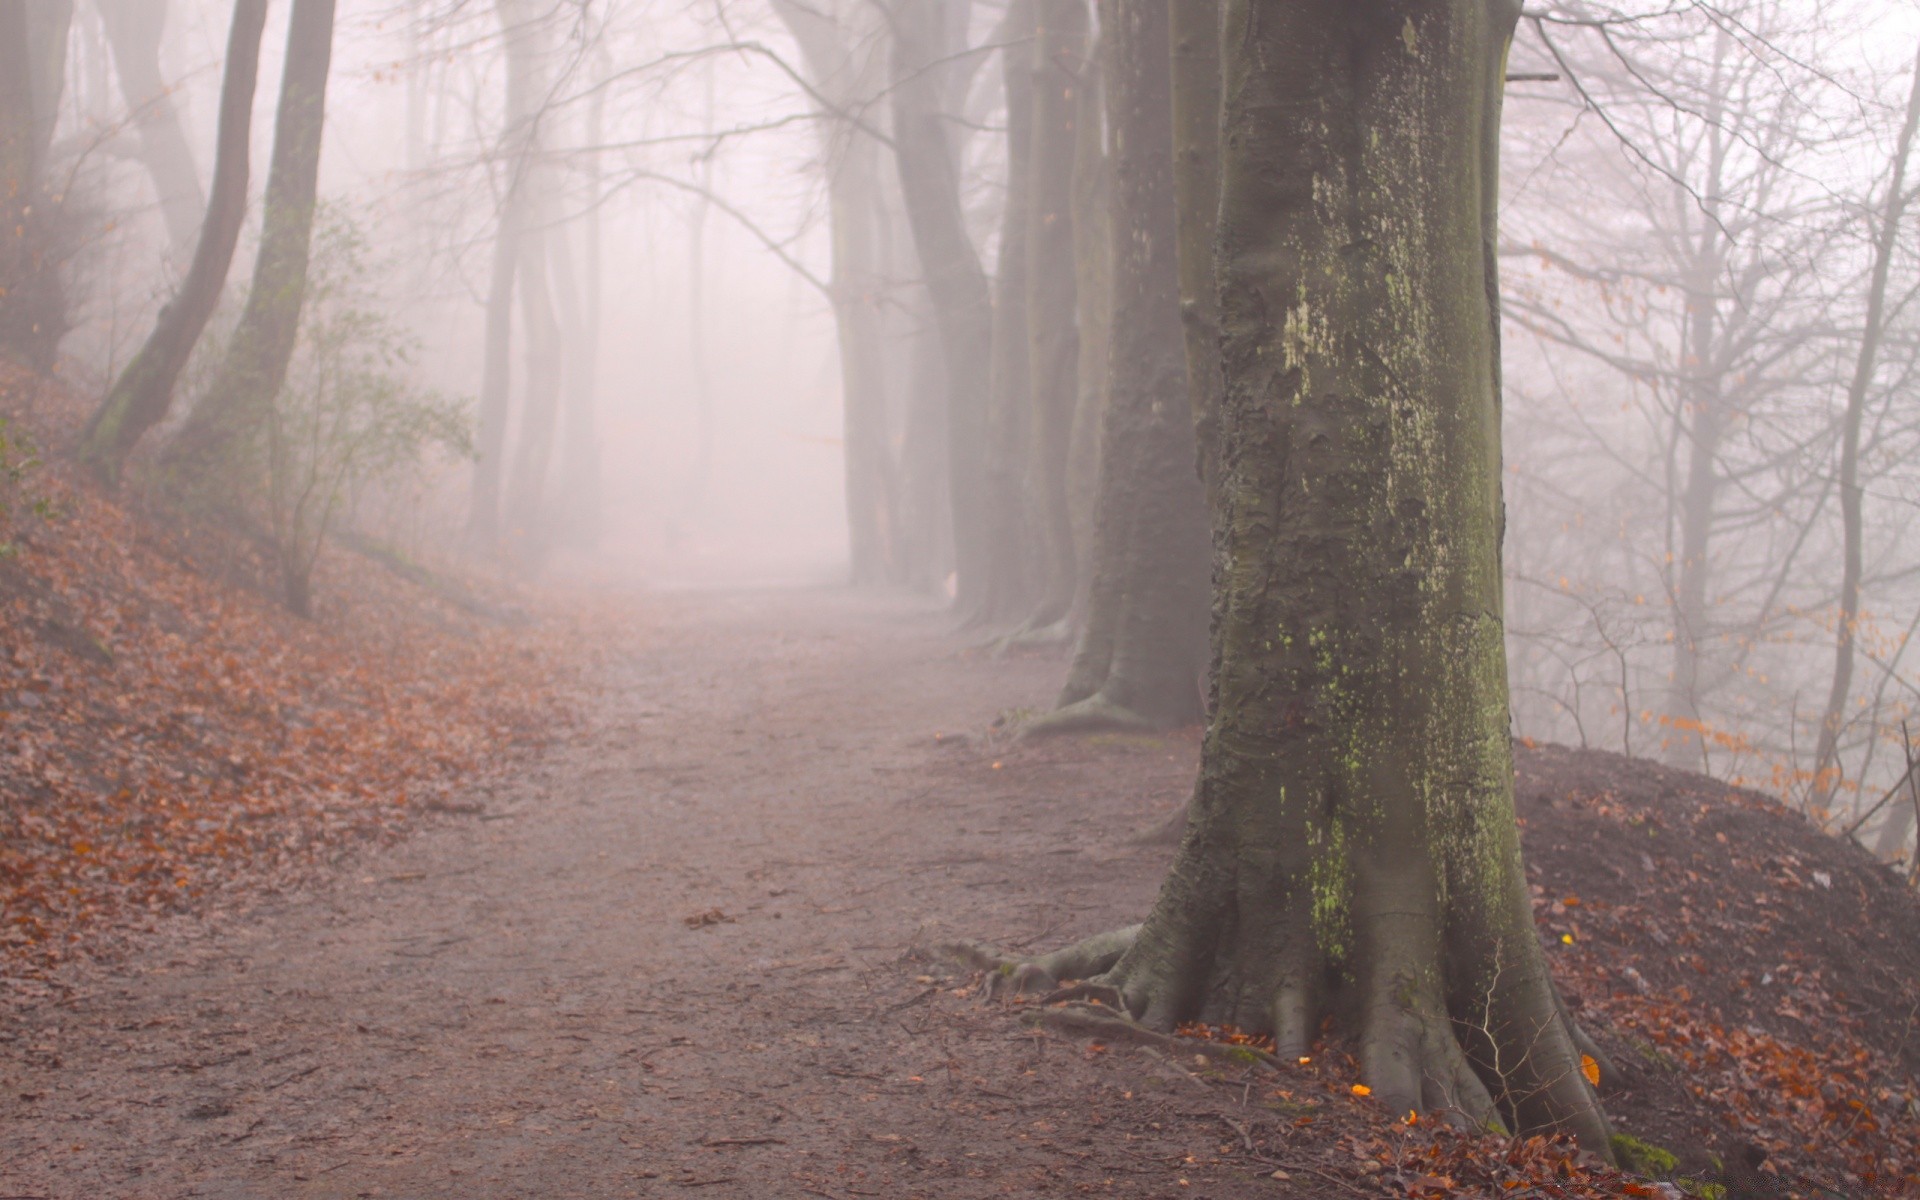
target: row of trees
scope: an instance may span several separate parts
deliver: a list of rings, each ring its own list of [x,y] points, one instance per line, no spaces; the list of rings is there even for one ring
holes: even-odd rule
[[[1502,244],[1510,347],[1517,719],[1521,732],[1645,754],[1774,789],[1820,812],[1847,818],[1907,773],[1900,726],[1918,691],[1904,662],[1920,600],[1904,535],[1915,508],[1906,406],[1916,266],[1903,219],[1910,193],[1907,65],[1861,51],[1869,14],[1745,0],[1642,11],[1571,2],[1528,15],[1515,45],[1516,143]],[[1124,78],[1128,6],[1014,2],[985,15],[958,0],[773,5],[802,52],[793,70],[820,118],[846,406],[847,488],[855,580],[938,585],[951,569],[960,617],[1019,639],[1074,633],[1077,648],[1059,711],[1040,728],[1175,722],[1196,716],[1202,692],[1203,510],[1217,479],[1217,317],[1201,252],[1211,236],[1215,152],[1203,135],[1220,99],[1210,5],[1174,5],[1170,70]],[[1877,842],[1891,854],[1909,834],[1910,803],[1883,807]],[[996,205],[971,199],[970,178],[1002,181]]]

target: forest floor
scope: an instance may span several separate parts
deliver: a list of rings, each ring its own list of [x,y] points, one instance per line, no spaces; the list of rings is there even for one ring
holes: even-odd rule
[[[961,638],[925,603],[825,591],[594,596],[573,634],[592,660],[556,704],[570,713],[543,747],[468,785],[404,839],[374,839],[294,887],[235,891],[50,965],[14,955],[0,1013],[0,1197],[959,1197],[1014,1196],[1224,1197],[1664,1194],[1573,1162],[1564,1144],[1453,1137],[1376,1112],[1337,1047],[1280,1074],[1206,1057],[1086,1042],[1023,1022],[1032,1010],[979,1003],[977,979],[918,950],[961,937],[1038,950],[1140,917],[1171,852],[1131,840],[1184,799],[1197,755],[1197,732],[1011,742],[994,723],[1004,712],[1045,705],[1062,669],[1058,652],[994,658]],[[1611,1101],[1621,1128],[1681,1155],[1666,1173],[1716,1178],[1709,1156],[1757,1143],[1774,1154],[1757,1178],[1732,1178],[1727,1195],[1898,1195],[1916,1143],[1913,1025],[1920,911],[1887,871],[1754,796],[1614,756],[1523,749],[1520,782],[1542,928],[1573,1001],[1636,1075]]]

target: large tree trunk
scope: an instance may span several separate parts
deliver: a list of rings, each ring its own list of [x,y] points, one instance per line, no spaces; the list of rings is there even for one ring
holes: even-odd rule
[[[1072,606],[1079,575],[1069,494],[1069,463],[1074,416],[1079,397],[1080,334],[1076,320],[1077,296],[1075,250],[1074,169],[1079,133],[1077,99],[1086,75],[1087,10],[1085,0],[1038,0],[1036,42],[1030,61],[1032,109],[1027,240],[1027,287],[1031,422],[1027,491],[1035,536],[1038,596],[1028,624],[1038,630],[1065,620]]]
[[[287,47],[265,203],[264,222],[251,290],[225,357],[210,386],[167,448],[163,462],[179,481],[190,485],[215,473],[232,446],[256,428],[283,388],[297,339],[308,273],[336,5],[334,0],[295,0],[289,23]]]
[[[176,381],[219,301],[245,216],[249,167],[250,121],[267,0],[236,0],[225,59],[211,195],[190,268],[178,294],[162,308],[152,333],[115,382],[83,435],[79,456],[99,478],[116,484],[127,456],[142,436],[167,415]]]
[[[993,40],[1004,47],[1000,52],[1007,113],[1007,180],[994,284],[987,445],[984,473],[987,548],[985,587],[975,619],[991,624],[1018,623],[1030,615],[1035,602],[1037,556],[1025,489],[1032,428],[1028,294],[1028,254],[1032,192],[1033,81],[1031,67],[1036,14],[1033,0],[1013,0]]]
[[[1901,220],[1909,198],[1904,189],[1909,156],[1920,115],[1920,64],[1917,60],[1905,117],[1895,148],[1891,174],[1873,241],[1874,250],[1865,320],[1850,382],[1842,427],[1839,491],[1843,522],[1843,561],[1836,629],[1835,667],[1816,747],[1811,798],[1814,807],[1826,808],[1840,780],[1839,739],[1846,721],[1846,705],[1850,697],[1863,565],[1862,488],[1859,479],[1859,453],[1864,413],[1886,324],[1886,293]]]
[[[988,282],[965,224],[959,188],[958,165],[949,139],[941,70],[951,57],[948,0],[897,0],[892,10],[894,83],[891,90],[894,148],[908,221],[930,296],[946,372],[947,466],[957,588],[954,607],[964,617],[976,616],[983,601],[991,552],[983,503],[992,336],[992,310]]]
[[[1174,145],[1181,311],[1185,328],[1190,400],[1195,427],[1198,468],[1206,487],[1210,508],[1217,506],[1219,404],[1222,385],[1219,358],[1219,298],[1215,274],[1215,243],[1219,206],[1221,19],[1219,0],[1168,0],[1172,22]]]
[[[1198,1018],[1274,1034],[1281,1057],[1305,1053],[1329,1015],[1359,1037],[1363,1078],[1387,1113],[1427,1109],[1478,1126],[1503,1117],[1524,1130],[1566,1128],[1600,1157],[1610,1154],[1607,1123],[1583,1071],[1580,1037],[1558,1003],[1532,922],[1513,806],[1502,610],[1496,219],[1498,120],[1506,48],[1519,13],[1518,0],[1228,0],[1219,248],[1223,331],[1222,506],[1215,519],[1214,701],[1189,828],[1147,922],[1071,966],[1109,966],[1095,982],[1118,1007],[1156,1029]]]
[[[1206,648],[1207,542],[1203,491],[1194,471],[1195,447],[1180,324],[1174,205],[1170,26],[1165,0],[1120,0],[1104,30],[1108,121],[1113,133],[1113,312],[1089,612],[1058,710],[1029,727],[1037,732],[1115,725],[1165,726],[1198,717]]]
[[[159,53],[168,11],[168,0],[96,0],[123,94],[139,135],[139,156],[152,179],[175,259],[184,264],[191,256],[205,200],[190,147],[160,67]]]

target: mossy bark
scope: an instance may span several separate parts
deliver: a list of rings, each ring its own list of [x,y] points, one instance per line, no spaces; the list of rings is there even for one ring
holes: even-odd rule
[[[1207,555],[1204,498],[1193,468],[1195,455],[1179,309],[1173,174],[1170,23],[1166,0],[1120,0],[1103,8],[1104,83],[1112,142],[1112,313],[1091,590],[1086,621],[1057,711],[1031,726],[1038,731],[1116,724],[1169,725],[1198,717],[1205,650]]]
[[[336,6],[334,0],[297,0],[291,13],[259,251],[250,292],[226,354],[210,386],[167,447],[162,465],[183,482],[193,485],[218,472],[230,448],[255,430],[283,387],[295,347],[306,290]]]
[[[257,83],[260,46],[266,18],[266,0],[237,0],[229,33],[221,92],[214,172],[209,202],[191,265],[177,295],[162,308],[152,332],[117,379],[83,433],[78,456],[102,481],[116,484],[127,456],[145,433],[167,416],[177,381],[220,298],[245,216],[252,103]]]
[[[1608,1155],[1608,1125],[1583,1071],[1578,1035],[1558,1004],[1532,922],[1514,816],[1502,615],[1497,285],[1494,252],[1498,118],[1506,49],[1520,8],[1513,0],[1231,1],[1226,4],[1219,263],[1223,348],[1221,507],[1215,515],[1214,698],[1190,824],[1149,918],[1098,982],[1132,1016],[1158,1029],[1196,1018],[1274,1034],[1282,1057],[1303,1052],[1330,1015],[1358,1038],[1364,1079],[1389,1111],[1438,1110],[1468,1122],[1571,1129],[1594,1154]]]

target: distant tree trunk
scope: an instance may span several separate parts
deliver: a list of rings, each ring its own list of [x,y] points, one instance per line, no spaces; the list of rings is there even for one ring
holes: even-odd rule
[[[906,582],[912,571],[911,540],[889,428],[885,306],[889,282],[880,268],[885,232],[881,222],[880,144],[864,126],[874,115],[868,100],[883,89],[886,60],[867,30],[836,19],[834,8],[793,0],[773,0],[773,8],[800,45],[811,83],[823,98],[815,104],[823,123],[822,139],[828,187],[832,258],[831,294],[837,333],[843,397],[842,421],[845,495],[850,557],[850,581],[856,586]]]
[[[502,497],[505,490],[507,432],[511,414],[512,338],[512,307],[517,273],[524,269],[523,259],[530,230],[528,211],[535,193],[539,89],[533,42],[537,35],[538,15],[527,10],[524,0],[494,0],[506,47],[506,99],[502,147],[505,181],[501,193],[486,312],[478,432],[467,519],[467,538],[478,549],[491,554],[501,548]]]
[[[96,0],[123,94],[140,136],[140,158],[153,182],[175,259],[182,264],[190,260],[205,201],[192,153],[167,84],[160,70],[159,52],[166,23],[168,0]]]
[[[522,322],[527,342],[524,398],[507,491],[507,551],[523,571],[537,569],[549,541],[545,504],[546,482],[557,430],[564,371],[561,330],[555,307],[550,267],[557,231],[541,212],[538,227],[525,235],[519,276]]]
[[[1859,478],[1860,445],[1863,417],[1886,327],[1886,294],[1901,221],[1908,201],[1905,180],[1910,152],[1920,114],[1920,61],[1917,57],[1904,121],[1895,147],[1891,175],[1873,240],[1873,257],[1864,325],[1849,386],[1842,426],[1839,491],[1843,528],[1843,563],[1836,627],[1835,665],[1829,695],[1818,737],[1813,771],[1812,803],[1819,808],[1828,806],[1842,774],[1838,759],[1839,737],[1845,725],[1847,703],[1850,697],[1863,565],[1862,490]]]
[[[561,452],[564,476],[557,499],[558,534],[575,546],[593,546],[599,538],[602,502],[601,450],[596,432],[597,387],[603,301],[601,216],[602,190],[601,166],[598,152],[588,152],[584,165],[587,188],[584,211],[579,219],[582,244],[578,270],[574,269],[571,240],[563,231],[555,231],[561,246],[554,259],[556,291],[561,300],[561,317],[566,360]],[[596,147],[603,143],[604,88],[596,88],[588,105],[587,144]],[[597,58],[598,81],[604,81],[607,67],[604,58]]]
[[[706,274],[705,234],[709,215],[715,154],[711,151],[700,160],[698,172],[699,191],[694,197],[687,240],[688,262],[688,286],[687,307],[688,351],[693,380],[696,430],[693,468],[680,501],[686,513],[697,514],[704,509],[713,471],[716,417],[706,334]],[[715,73],[711,59],[705,64],[703,129],[715,129]]]
[[[26,39],[29,56],[29,84],[32,96],[34,155],[36,162],[44,163],[54,136],[61,98],[64,93],[70,31],[74,7],[72,0],[27,0]]]
[[[1306,1053],[1329,1017],[1358,1039],[1362,1078],[1385,1114],[1423,1110],[1471,1127],[1569,1130],[1597,1157],[1610,1157],[1609,1126],[1583,1071],[1583,1040],[1557,1001],[1533,922],[1514,813],[1502,608],[1496,237],[1498,125],[1507,44],[1520,13],[1518,0],[1228,0],[1219,271],[1224,335],[1214,697],[1190,826],[1145,924],[1032,963],[1038,973],[1079,978],[1109,1005],[1158,1030],[1196,1019],[1274,1035],[1281,1057]]]
[[[1219,0],[1169,0],[1172,25],[1175,178],[1181,311],[1185,329],[1190,398],[1195,428],[1199,471],[1206,486],[1210,509],[1217,502],[1219,405],[1222,385],[1219,356],[1219,301],[1215,268],[1215,243],[1219,205],[1221,29]]]
[[[334,0],[295,0],[291,14],[273,150],[266,190],[263,227],[251,290],[226,354],[209,388],[166,449],[162,465],[181,483],[189,486],[217,474],[231,446],[257,428],[283,388],[296,343],[307,284],[336,4]]]
[[[1033,76],[1031,67],[1036,21],[1034,0],[1013,0],[992,41],[999,43],[1007,116],[1007,179],[994,283],[987,446],[984,477],[987,548],[986,582],[976,619],[989,624],[1017,623],[1030,616],[1036,600],[1037,555],[1026,488],[1033,425],[1028,294],[1028,260],[1032,197]]]
[[[1686,473],[1678,498],[1679,546],[1672,585],[1673,651],[1661,758],[1671,766],[1700,771],[1707,766],[1701,725],[1702,663],[1712,627],[1707,594],[1712,571],[1710,552],[1722,481],[1719,458],[1729,416],[1722,392],[1724,325],[1721,312],[1721,274],[1726,264],[1726,237],[1718,212],[1727,157],[1727,135],[1720,120],[1724,98],[1710,89],[1704,105],[1707,126],[1705,174],[1697,193],[1683,198],[1684,209],[1703,208],[1695,230],[1685,235],[1691,254],[1683,285],[1687,300],[1681,358],[1684,374],[1682,406],[1675,419],[1675,436],[1684,439],[1687,454]],[[1723,30],[1716,36],[1715,65],[1734,52],[1731,37]]]
[[[249,167],[250,121],[267,0],[236,0],[225,60],[211,195],[190,268],[178,294],[162,308],[152,333],[115,382],[84,433],[78,455],[103,482],[117,483],[126,458],[141,437],[167,415],[176,381],[218,303],[244,220]]]
[[[894,37],[891,100],[895,152],[908,221],[931,299],[946,371],[947,465],[957,583],[956,612],[969,619],[980,613],[991,559],[984,489],[992,336],[992,309],[987,278],[967,229],[961,203],[957,163],[951,147],[937,66],[949,57],[947,0],[895,0],[891,13]]]
[[[1035,733],[1102,726],[1165,726],[1199,717],[1206,644],[1207,534],[1203,491],[1194,471],[1195,447],[1180,320],[1174,202],[1170,24],[1165,0],[1118,0],[1105,38],[1107,107],[1113,136],[1113,311],[1090,604],[1087,622],[1056,711],[1031,725]]]
[[[945,591],[955,571],[954,529],[950,472],[948,393],[950,378],[930,294],[923,285],[911,289],[907,306],[905,393],[900,479],[902,527],[906,533],[904,565],[910,585],[934,595]]]
[[[63,0],[0,0],[0,89],[0,349],[16,354],[40,371],[52,369],[59,343],[68,326],[58,199],[46,193],[42,179],[63,89],[72,4]]]
[[[27,227],[39,176],[39,157],[35,126],[27,0],[0,0],[0,290],[0,348],[18,353],[29,344],[33,321],[21,284],[31,276],[36,248]]]
[[[1033,95],[1027,242],[1027,299],[1032,423],[1027,492],[1037,544],[1038,596],[1028,624],[1038,630],[1065,620],[1072,606],[1079,572],[1069,495],[1069,464],[1074,416],[1079,397],[1080,333],[1076,322],[1077,290],[1075,253],[1074,168],[1079,135],[1077,101],[1087,73],[1087,0],[1038,0],[1035,45],[1028,59]]]
[[[1077,394],[1067,454],[1067,496],[1076,555],[1073,612],[1084,637],[1093,635],[1090,627],[1093,564],[1104,559],[1096,547],[1097,530],[1095,518],[1100,470],[1100,434],[1106,407],[1112,309],[1112,168],[1106,145],[1103,48],[1090,45],[1082,83],[1075,96],[1075,137],[1073,176],[1073,240],[1076,322],[1078,331]],[[1102,28],[1109,27],[1112,0],[1101,0]]]

